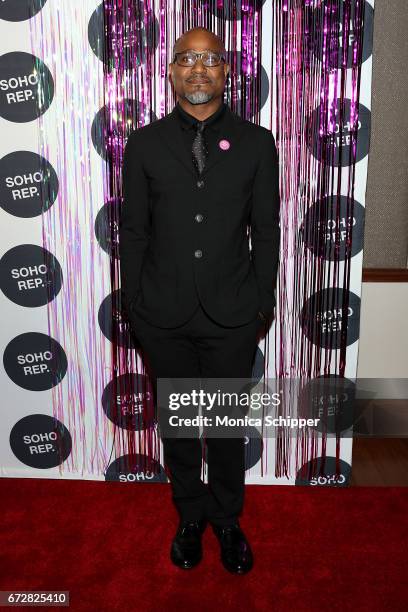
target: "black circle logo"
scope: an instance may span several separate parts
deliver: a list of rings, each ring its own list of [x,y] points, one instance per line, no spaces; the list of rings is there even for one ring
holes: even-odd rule
[[[145,455],[139,454],[127,454],[116,459],[111,463],[106,471],[105,476],[105,481],[112,481],[136,483],[150,482],[159,482],[163,483],[168,482],[168,478],[164,469],[158,462]]]
[[[15,151],[3,157],[0,161],[0,206],[11,215],[22,218],[33,218],[48,210],[54,203],[58,193],[59,183],[55,170],[47,160],[38,154],[28,151]]]
[[[321,104],[314,109],[306,123],[306,129],[307,145],[316,159],[328,166],[341,167],[351,166],[355,158],[356,163],[368,155],[370,143],[371,111],[362,104],[357,104],[357,111],[351,115],[351,99],[344,99],[343,117],[340,117],[340,110],[341,100],[337,99],[332,105]],[[352,155],[355,148],[355,156]]]
[[[44,414],[32,414],[23,418],[15,424],[10,433],[10,447],[15,456],[23,463],[28,466],[39,469],[47,469],[55,467],[62,464],[71,453],[72,445],[71,435],[65,425],[55,418]]]
[[[15,247],[6,252],[0,261],[0,287],[7,298],[19,305],[32,308],[46,305],[58,295],[62,285],[62,270],[55,256],[45,249],[37,245],[24,244]]]
[[[327,70],[339,69],[343,67],[343,57],[347,57],[344,68],[351,68],[356,65],[355,53],[356,37],[361,36],[359,31],[363,25],[362,40],[362,53],[361,62],[365,61],[371,56],[373,47],[373,35],[374,9],[367,1],[363,0],[361,14],[362,24],[354,30],[354,25],[357,25],[356,4],[355,0],[350,3],[349,24],[344,23],[344,0],[338,4],[338,0],[323,0],[317,9],[313,6],[305,7],[305,22],[314,26],[309,27],[305,33],[305,39],[306,47],[319,59],[323,57],[323,44],[326,60]],[[347,50],[343,49],[343,39],[347,36],[346,44]],[[324,28],[329,29],[329,33],[324,37]],[[331,12],[331,18],[327,19],[328,10]],[[340,10],[337,12],[337,5]],[[343,30],[347,28],[347,33]]]
[[[88,24],[88,40],[93,53],[105,64],[109,71],[117,69],[117,57],[123,58],[122,68],[128,70],[135,69],[146,63],[148,57],[154,53],[159,41],[159,25],[152,9],[144,2],[140,0],[128,0],[115,6],[105,3],[106,11],[104,15],[104,3],[100,4],[93,13]]]
[[[346,337],[348,347],[359,338],[360,314],[361,299],[351,291],[347,292],[342,289],[331,287],[314,293],[305,303],[300,314],[300,322],[303,332],[312,343],[323,348],[339,349],[342,345],[342,338]],[[345,303],[348,296],[348,304]]]
[[[115,259],[119,259],[119,223],[121,207],[121,201],[117,198],[109,200],[98,212],[95,222],[95,234],[100,247],[108,254]]]
[[[1,0],[0,7],[0,19],[12,22],[24,21],[30,19],[38,13],[43,7],[48,0]]]
[[[102,398],[103,409],[108,418],[114,423],[123,429],[132,430],[141,430],[154,427],[156,422],[154,394],[151,382],[148,376],[141,374],[136,374],[132,373],[119,376],[110,382],[104,390]]]
[[[310,206],[306,213],[304,220],[300,228],[300,234],[307,248],[319,259],[344,261],[348,253],[348,244],[351,239],[351,252],[348,256],[353,257],[363,249],[365,208],[357,201],[342,195],[338,197],[334,194],[333,197],[327,197]]]
[[[61,382],[67,372],[67,360],[65,352],[59,343],[48,335],[36,332],[28,332],[15,337],[6,347],[3,356],[4,367],[7,374],[14,383],[22,388],[32,391],[42,391],[51,389]]]
[[[230,105],[232,97],[237,101],[237,114],[241,114],[241,109],[246,107],[245,101],[250,99],[250,94],[251,90],[255,92],[259,91],[259,102],[256,108],[251,113],[251,105],[248,103],[246,111],[244,110],[245,116],[248,120],[252,118],[256,112],[261,110],[267,102],[269,94],[269,79],[266,71],[262,65],[261,65],[258,73],[255,65],[248,71],[247,62],[240,51],[233,55],[237,58],[235,64],[230,63],[230,76],[226,83],[224,94],[224,99],[226,103]],[[229,62],[228,51],[227,53],[227,63]]]
[[[307,381],[300,391],[299,400],[299,416],[307,418],[319,419],[316,429],[322,433],[339,435],[351,428],[361,415],[361,411],[356,407],[356,396],[357,390],[355,382],[344,377],[334,374],[327,376],[319,376]]]
[[[121,290],[116,290],[107,296],[102,302],[99,308],[98,315],[98,320],[101,331],[109,341],[114,342],[118,345],[129,349],[133,349],[139,347],[139,343],[132,332],[132,328],[126,314],[122,308],[121,301]]]
[[[349,484],[351,473],[351,467],[348,463],[341,459],[338,460],[338,465],[336,465],[336,457],[325,456],[325,458],[319,457],[304,464],[298,471],[296,476],[295,485],[300,486],[322,486],[345,487]]]
[[[54,80],[47,66],[38,58],[28,53],[22,52],[11,52],[0,56],[0,116],[9,121],[19,123],[30,122],[44,114],[51,104],[54,96]]]
[[[106,105],[99,110],[92,123],[91,132],[92,141],[96,151],[105,161],[110,160],[116,165],[122,165],[124,148],[127,138],[132,131],[157,119],[156,115],[143,103],[126,97],[122,102],[119,108],[115,109],[113,114]],[[135,117],[139,118],[134,125]]]

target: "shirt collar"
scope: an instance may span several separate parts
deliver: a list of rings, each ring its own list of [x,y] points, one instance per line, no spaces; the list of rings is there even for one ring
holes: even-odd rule
[[[225,113],[226,107],[226,103],[221,103],[220,107],[211,115],[204,121],[206,128],[208,127],[214,130],[214,131],[218,131],[220,128],[221,121]],[[178,101],[176,107],[181,126],[184,129],[190,129],[194,127],[198,121],[196,118],[182,108]]]

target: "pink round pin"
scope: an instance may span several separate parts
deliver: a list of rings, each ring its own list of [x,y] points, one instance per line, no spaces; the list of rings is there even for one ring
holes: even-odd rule
[[[219,147],[224,151],[229,149],[230,147],[230,143],[228,140],[224,139],[223,139],[219,141]]]

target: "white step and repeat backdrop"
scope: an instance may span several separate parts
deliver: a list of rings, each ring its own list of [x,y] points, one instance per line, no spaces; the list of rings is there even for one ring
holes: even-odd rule
[[[129,447],[129,429],[140,398],[116,398],[111,388],[116,369],[107,314],[110,310],[112,245],[105,225],[109,219],[109,184],[101,139],[105,81],[100,49],[102,4],[95,0],[3,0],[0,4],[0,116],[2,137],[0,143],[0,208],[1,242],[0,286],[2,367],[0,373],[1,394],[0,473],[2,477],[65,478],[138,482],[167,481],[163,468],[158,474],[139,468],[128,474],[120,467],[123,454],[144,452],[143,432],[138,432]],[[361,69],[360,108],[361,136],[354,176],[354,217],[347,220],[344,201],[341,206],[340,224],[353,224],[353,245],[348,289],[350,293],[347,342],[345,376],[354,379],[357,368],[365,196],[369,145],[371,96],[373,0],[365,1],[366,34]],[[273,36],[276,32],[273,0],[262,2],[262,67],[265,72],[261,96],[260,123],[275,132],[277,110]],[[261,434],[252,440],[247,457],[247,484],[315,484],[296,480],[294,456],[287,474],[275,475],[276,452],[275,439],[262,440]],[[261,378],[266,361],[270,378],[281,368],[276,359],[276,346],[283,344],[286,356],[292,352],[291,340],[303,333],[306,341],[313,342],[299,322],[279,306],[277,317],[284,325],[273,322],[268,343],[261,339],[254,369]],[[350,475],[352,440],[345,437],[340,446],[341,476],[331,484],[346,484]],[[327,438],[326,476],[318,484],[330,484],[330,473],[335,471],[336,440]],[[335,312],[321,312],[323,334],[332,329]],[[167,42],[170,48],[180,32],[169,24]],[[310,151],[311,173],[319,162],[318,152]],[[132,351],[137,372],[143,371],[139,352]],[[169,14],[179,9],[179,0],[169,3]],[[158,28],[159,1],[147,4],[156,12]],[[154,114],[159,118],[162,114],[158,95]],[[347,71],[347,88],[352,89],[352,71]],[[341,194],[346,201],[347,184],[343,182]],[[119,406],[124,401],[121,416],[111,405]],[[350,146],[345,136],[338,148]],[[329,188],[337,194],[335,180]],[[282,290],[280,275],[277,297]],[[337,372],[334,358],[332,373]],[[160,45],[152,52],[160,54]],[[285,278],[292,276],[288,268]]]

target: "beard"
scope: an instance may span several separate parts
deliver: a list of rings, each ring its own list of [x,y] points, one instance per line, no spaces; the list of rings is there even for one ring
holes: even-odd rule
[[[197,91],[193,93],[187,93],[185,94],[185,98],[192,104],[199,104],[206,103],[212,99],[213,95],[210,93],[203,91]]]

